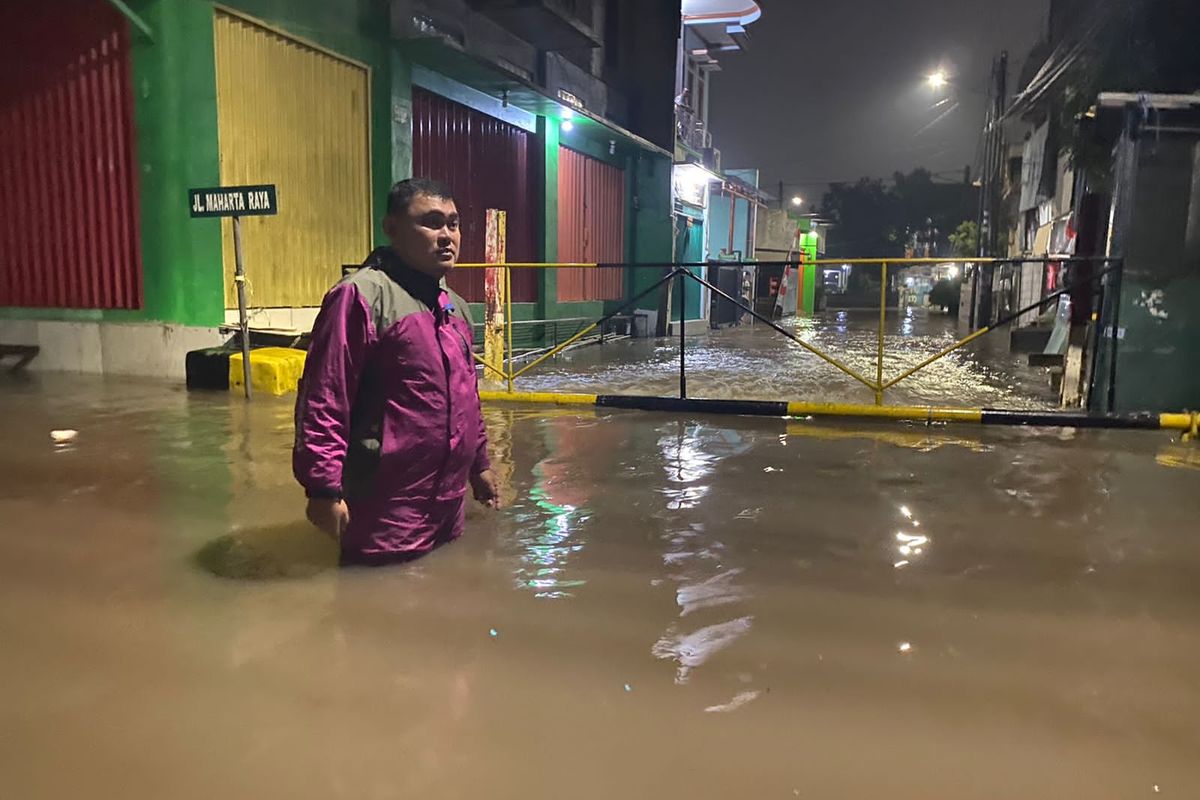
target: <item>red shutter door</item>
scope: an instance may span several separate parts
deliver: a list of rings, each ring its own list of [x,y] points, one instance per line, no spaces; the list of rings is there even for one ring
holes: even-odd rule
[[[559,161],[559,260],[563,262],[598,263],[620,263],[625,261],[625,176],[622,170],[562,146]],[[563,302],[576,301],[616,300],[624,298],[624,269],[565,269],[558,272],[558,299]]]
[[[2,3],[0,23],[7,40],[0,57],[0,196],[5,200],[0,216],[0,306],[106,309],[140,309],[142,289],[128,27],[123,17],[105,0],[61,0],[51,3]]]
[[[462,262],[475,263],[484,261],[486,209],[495,208],[507,211],[507,260],[514,262],[539,261],[536,240],[536,197],[531,179],[531,137],[526,131],[419,88],[413,89],[413,175],[442,181],[453,191],[462,220]],[[484,271],[472,269],[453,272],[448,283],[469,302],[484,301]],[[512,270],[513,302],[536,302],[538,295],[538,270]]]

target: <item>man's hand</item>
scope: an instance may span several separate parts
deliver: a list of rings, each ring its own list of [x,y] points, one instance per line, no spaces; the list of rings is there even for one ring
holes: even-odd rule
[[[339,540],[349,523],[349,511],[345,501],[327,498],[310,498],[307,503],[306,516],[312,524],[335,540]]]
[[[498,479],[493,471],[489,469],[471,477],[471,484],[475,500],[488,507],[495,509],[500,507],[501,501]]]

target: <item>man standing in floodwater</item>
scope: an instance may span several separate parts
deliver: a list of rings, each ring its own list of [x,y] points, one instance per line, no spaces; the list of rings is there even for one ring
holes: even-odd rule
[[[297,403],[293,471],[308,496],[307,519],[340,542],[342,563],[379,564],[414,559],[461,535],[464,526],[466,488],[470,483],[475,499],[492,508],[499,506],[498,482],[490,467],[472,352],[473,330],[465,302],[445,287],[444,280],[457,261],[461,237],[458,210],[448,188],[432,180],[412,179],[396,183],[389,193],[384,228],[391,245],[374,250],[360,269],[331,288],[317,317]]]

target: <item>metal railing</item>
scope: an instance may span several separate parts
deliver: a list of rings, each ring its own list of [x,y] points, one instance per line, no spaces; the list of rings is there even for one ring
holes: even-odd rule
[[[872,391],[876,406],[883,406],[887,391],[940,360],[989,333],[1006,327],[1025,315],[1092,284],[1098,284],[1099,309],[1103,307],[1103,293],[1110,274],[1114,281],[1119,280],[1122,264],[1119,258],[1063,258],[1027,259],[973,258],[972,265],[1033,263],[1086,264],[1098,267],[1082,280],[1072,281],[1066,286],[965,336],[893,377],[885,377],[887,307],[889,270],[896,267],[961,263],[961,259],[929,258],[910,258],[818,259],[809,261],[681,263],[562,263],[460,264],[460,268],[494,268],[504,270],[504,285],[511,285],[511,269],[622,268],[667,270],[658,280],[613,311],[581,328],[574,334],[519,368],[515,367],[511,345],[511,292],[506,302],[505,317],[509,347],[504,359],[505,369],[498,369],[478,355],[474,356],[493,376],[506,384],[508,393],[514,393],[516,380],[616,318],[626,316],[649,296],[666,288],[673,280],[679,300],[679,399],[688,399],[686,357],[686,300],[688,283],[694,283],[729,303]],[[873,377],[864,375],[833,355],[810,343],[693,271],[714,266],[796,267],[847,266],[875,266],[879,268],[879,315]],[[1112,324],[1107,358],[1110,413],[1112,388],[1116,381],[1117,326]],[[1094,367],[1101,340],[1102,320],[1094,324],[1091,360]]]

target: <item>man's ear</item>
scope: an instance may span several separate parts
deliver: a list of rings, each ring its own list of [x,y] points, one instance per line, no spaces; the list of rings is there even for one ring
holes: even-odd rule
[[[397,221],[393,214],[386,214],[382,221],[382,227],[385,234],[391,242],[396,239],[397,232]]]

